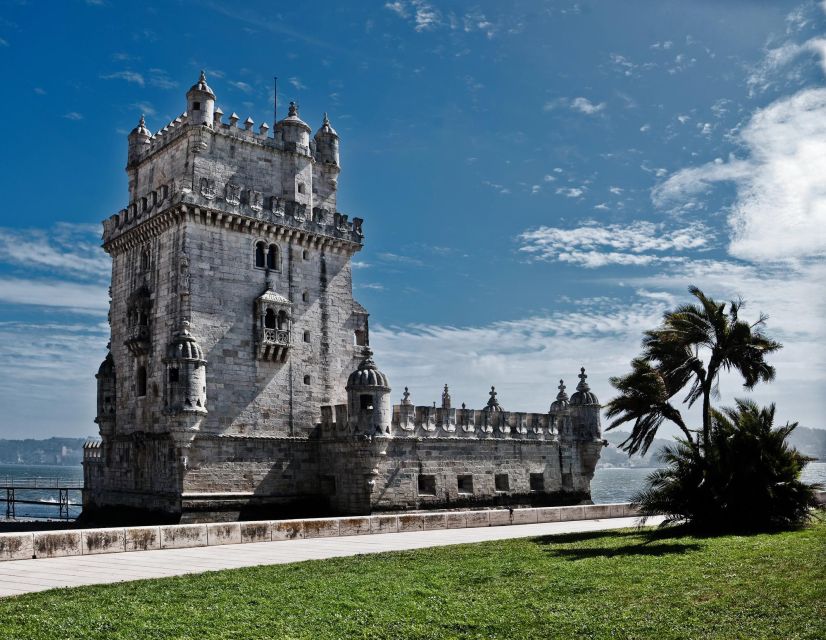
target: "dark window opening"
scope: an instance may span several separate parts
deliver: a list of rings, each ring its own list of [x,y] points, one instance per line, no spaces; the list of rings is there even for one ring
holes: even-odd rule
[[[509,478],[508,474],[495,474],[495,490],[502,492],[509,490]]]
[[[265,242],[258,242],[255,247],[255,266],[259,268],[265,268]]]
[[[462,475],[458,475],[457,480],[458,492],[461,494],[473,494],[473,476],[469,474]]]
[[[193,111],[199,111],[200,109],[200,102],[196,101],[194,102],[193,103]]]
[[[436,490],[435,475],[430,475],[420,474],[418,477],[418,495],[423,496],[436,496]]]
[[[371,395],[367,394],[362,394],[360,397],[360,407],[361,411],[373,411],[373,400]]]
[[[272,270],[276,270],[278,262],[278,249],[276,245],[270,245],[267,252],[267,267]]]
[[[170,368],[169,371],[169,382],[172,383],[177,383],[179,380],[179,370],[176,368]]]
[[[356,346],[367,346],[367,337],[366,339],[367,333],[363,330],[356,330],[354,333],[354,340]]]
[[[530,473],[530,491],[544,491],[544,473]]]
[[[303,338],[304,342],[309,343],[310,341],[310,332],[308,331],[304,331],[303,336]]]
[[[278,314],[277,319],[277,328],[280,330],[287,330],[288,326],[288,318],[287,314],[284,310],[280,310]]]
[[[309,293],[306,291],[305,290],[302,294],[302,301],[304,302],[308,302],[309,300]]]
[[[298,186],[298,193],[303,194],[305,193],[305,186],[303,183],[299,183]]]
[[[307,250],[303,250],[302,255],[303,260],[308,260],[309,258],[309,253]]]
[[[141,255],[141,271],[145,272],[149,270],[150,264],[150,254],[149,250],[144,250]]]
[[[147,374],[145,366],[139,366],[137,370],[136,377],[136,395],[139,397],[143,397],[146,395],[147,383]]]
[[[303,381],[305,385],[309,385],[311,382],[311,378],[309,375],[305,375],[303,379]]]
[[[272,329],[276,329],[276,317],[274,311],[271,309],[267,309],[264,320],[264,324],[265,328]]]

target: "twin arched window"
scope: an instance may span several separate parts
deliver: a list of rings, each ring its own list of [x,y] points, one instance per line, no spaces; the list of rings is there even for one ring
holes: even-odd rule
[[[255,268],[266,268],[272,270],[279,270],[279,251],[277,245],[273,244],[268,245],[263,241],[258,241],[255,246]]]
[[[287,330],[289,319],[287,314],[283,309],[276,314],[272,309],[267,309],[264,319],[264,324],[265,328],[270,329]]]

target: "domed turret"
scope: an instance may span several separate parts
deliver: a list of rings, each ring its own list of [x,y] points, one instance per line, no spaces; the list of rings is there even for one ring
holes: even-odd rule
[[[317,161],[326,164],[339,165],[339,136],[331,125],[326,112],[325,111],[322,125],[316,133],[314,137],[316,144],[316,153]]]
[[[559,391],[554,402],[553,401],[550,407],[550,412],[555,413],[565,411],[569,405],[569,400],[566,391],[566,387],[563,380],[560,380],[558,387]]]
[[[114,360],[110,350],[102,362],[96,375],[97,385],[97,415],[95,421],[98,425],[101,437],[105,439],[114,432],[116,413],[116,376]]]
[[[207,84],[204,71],[202,69],[198,82],[192,86],[186,94],[187,102],[187,115],[190,123],[196,125],[205,125],[209,127],[213,126],[215,103],[216,97],[211,88]]]
[[[579,375],[580,381],[576,388],[576,392],[571,396],[570,403],[572,406],[583,405],[599,405],[599,401],[593,392],[591,392],[590,388],[586,381],[587,377],[583,366]]]
[[[193,412],[198,413],[207,413],[206,406],[206,376],[205,369],[206,361],[203,355],[203,351],[197,341],[189,332],[189,322],[184,322],[181,330],[177,332],[167,347],[166,356],[164,360],[167,366],[167,387],[166,400],[167,410],[173,413]]]
[[[144,115],[141,115],[138,125],[128,134],[128,164],[135,162],[149,143],[151,137],[151,133],[146,127]]]
[[[392,409],[389,396],[391,389],[386,375],[379,370],[372,358],[372,352],[368,347],[364,353],[364,358],[356,370],[350,374],[346,387],[348,398],[348,411],[350,428],[352,432],[378,436],[389,436],[392,413]]]
[[[298,116],[298,108],[295,102],[289,102],[288,116],[277,123],[276,127],[276,131],[280,132],[282,141],[287,145],[288,150],[296,150],[296,147],[301,147],[306,152],[309,148],[309,135],[312,129]]]

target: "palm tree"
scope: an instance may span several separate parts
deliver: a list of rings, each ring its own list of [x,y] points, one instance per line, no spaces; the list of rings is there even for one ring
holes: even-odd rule
[[[800,474],[808,459],[787,444],[787,439],[798,423],[774,428],[775,406],[760,408],[750,400],[736,400],[736,407],[713,411],[708,444],[701,454],[683,442],[662,451],[661,458],[667,465],[648,476],[648,486],[632,499],[643,515],[666,514],[666,522],[688,521],[698,529],[752,529],[795,526],[808,521],[817,502],[815,492],[821,486],[800,482]]]
[[[607,415],[615,418],[608,430],[627,422],[634,422],[632,436],[622,444],[630,453],[645,452],[663,421],[670,420],[682,430],[691,448],[708,447],[712,418],[711,397],[717,393],[720,371],[736,370],[742,375],[745,389],[752,389],[758,382],[773,380],[776,370],[765,361],[765,356],[780,349],[782,345],[766,336],[762,330],[768,317],[762,314],[756,322],[750,324],[738,318],[743,302],[720,303],[707,296],[698,287],[692,286],[688,290],[698,301],[693,304],[685,304],[665,313],[660,326],[644,333],[642,356],[632,361],[632,373],[610,380],[620,394],[607,404]],[[687,388],[687,394],[683,400],[689,407],[702,398],[702,438],[695,439],[670,401],[675,395]]]

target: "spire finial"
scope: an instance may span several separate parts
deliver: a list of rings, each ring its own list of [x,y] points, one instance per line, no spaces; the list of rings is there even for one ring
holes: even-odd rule
[[[451,397],[449,393],[448,385],[445,383],[444,388],[442,395],[442,409],[449,409],[451,406]]]
[[[494,386],[491,386],[491,389],[489,393],[490,397],[487,404],[486,410],[491,411],[501,411],[501,408],[497,399],[497,393]]]
[[[288,117],[297,117],[298,115],[298,108],[297,104],[293,101],[290,101],[289,106],[288,113]]]
[[[404,389],[402,404],[408,406],[412,404],[412,403],[409,398],[410,398],[410,393],[407,386]]]
[[[199,83],[206,83],[205,71],[202,69],[200,72]]]
[[[145,127],[145,118],[144,114],[141,114],[139,121],[139,127]]]
[[[569,400],[566,392],[566,387],[563,380],[560,380],[558,388],[559,390],[557,397],[557,400]]]
[[[585,368],[581,366],[581,372],[578,376],[580,380],[577,386],[577,391],[590,391],[589,386],[586,380],[588,376],[585,372]]]
[[[329,119],[328,118],[328,113],[325,111],[323,114],[323,125],[329,125],[330,123]]]

